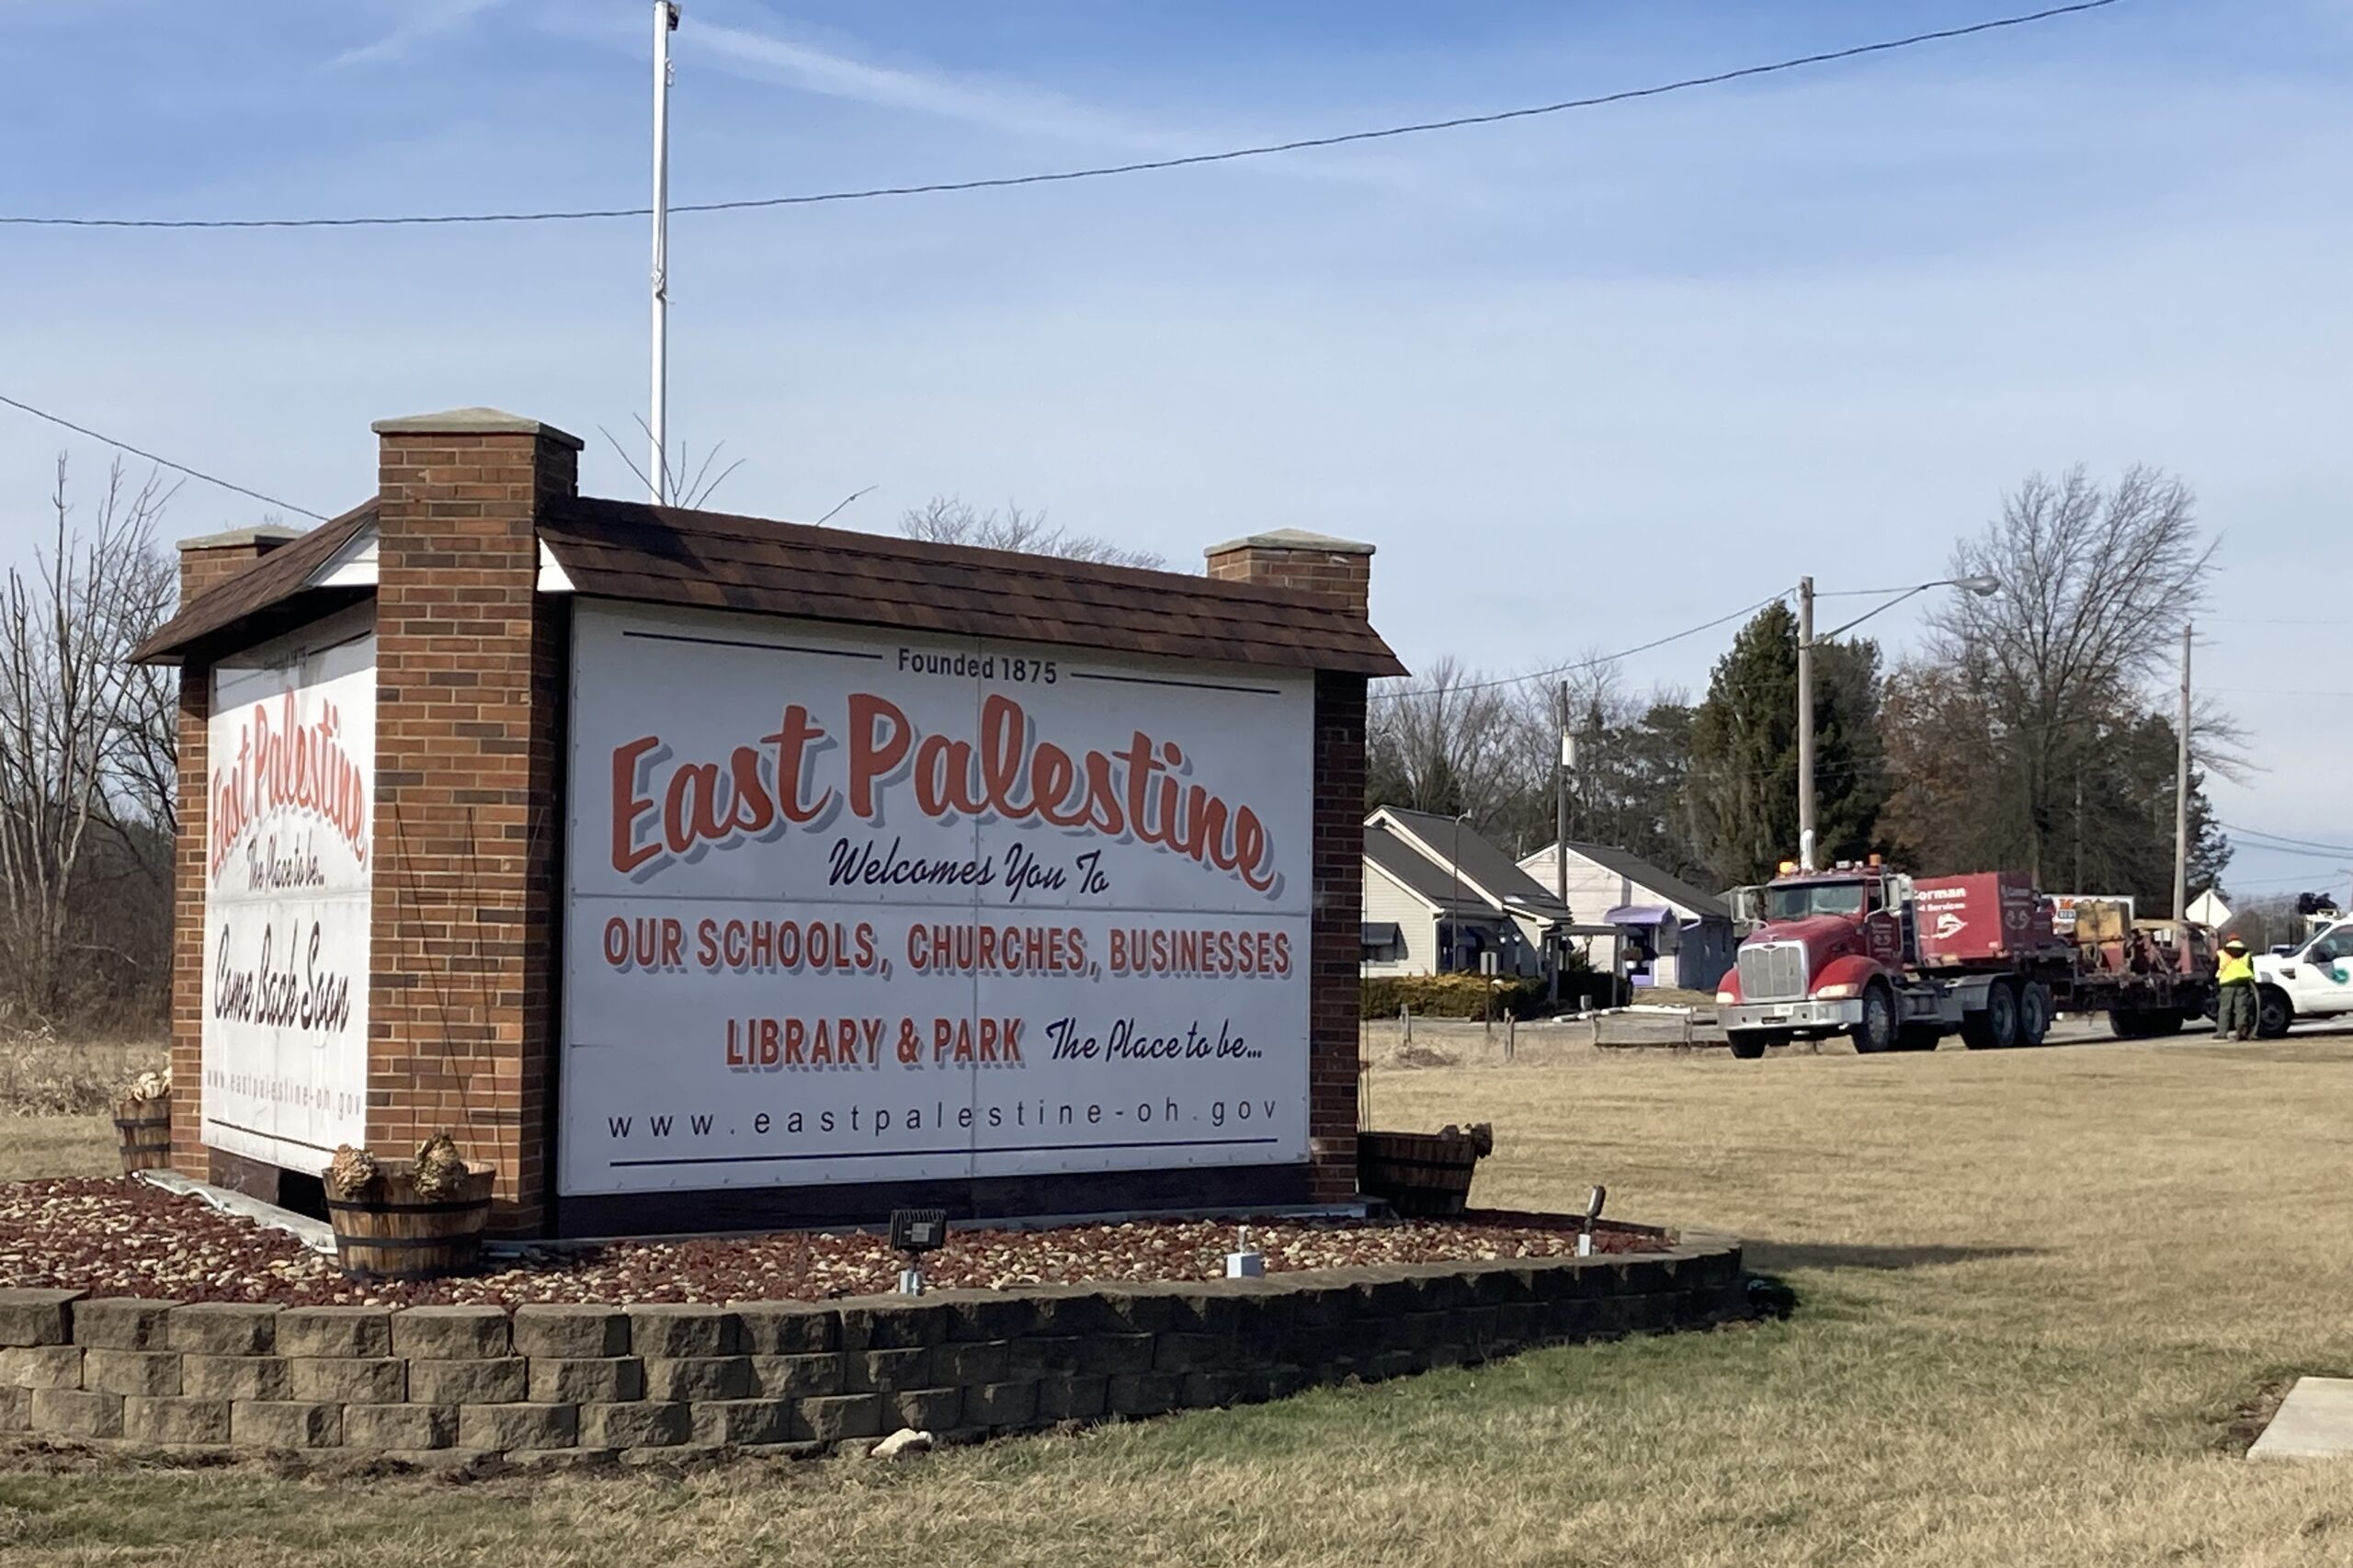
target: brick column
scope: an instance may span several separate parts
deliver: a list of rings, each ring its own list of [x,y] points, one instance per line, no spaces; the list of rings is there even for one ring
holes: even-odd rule
[[[1356,1196],[1356,1133],[1358,1130],[1362,892],[1362,858],[1368,681],[1362,676],[1318,672],[1314,701],[1313,861],[1313,898],[1311,937],[1310,1133],[1313,1196],[1319,1202],[1344,1201]],[[1238,539],[1205,551],[1209,576],[1313,593],[1332,599],[1359,618],[1368,616],[1371,544],[1285,528]]]
[[[1319,671],[1314,698],[1313,911],[1311,932],[1310,1129],[1313,1197],[1319,1202],[1343,1201],[1357,1195],[1363,886],[1363,830],[1368,681],[1360,676]]]
[[[494,410],[473,409],[377,422],[380,439],[377,768],[369,1006],[369,1144],[399,1156],[436,1131],[450,1131],[469,1157],[498,1166],[492,1228],[508,1234],[537,1233],[547,1219],[546,1153],[558,938],[559,756],[566,634],[564,603],[538,596],[537,513],[549,499],[575,494],[578,439],[558,429]]]
[[[204,1180],[210,1174],[208,1155],[200,1139],[202,980],[207,821],[209,811],[207,727],[210,712],[210,664],[188,659],[181,664],[178,706],[177,835],[174,853],[174,931],[171,961],[172,1168],[188,1176]],[[300,534],[292,528],[269,526],[188,539],[179,543],[179,604],[183,608]]]
[[[1359,618],[1369,614],[1370,563],[1376,548],[1371,545],[1294,529],[1283,529],[1234,540],[1205,551],[1208,576],[1222,580],[1244,581],[1317,593],[1349,607]]]

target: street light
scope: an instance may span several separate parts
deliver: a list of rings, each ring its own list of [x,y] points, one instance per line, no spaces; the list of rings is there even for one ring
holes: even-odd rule
[[[1449,973],[1459,968],[1461,939],[1461,879],[1460,869],[1460,846],[1462,825],[1469,813],[1458,813],[1453,818],[1452,840],[1449,865],[1452,886],[1451,896],[1453,907],[1449,907],[1448,925],[1449,935],[1447,962]]]
[[[1915,596],[1938,587],[1953,587],[1982,597],[1996,595],[2001,587],[1998,578],[1982,575],[1933,581],[1901,590],[1886,590],[1893,597],[1818,639],[1813,630],[1815,590],[1812,576],[1802,578],[1800,585],[1800,620],[1798,636],[1799,860],[1802,870],[1816,870],[1816,815],[1814,777],[1814,733],[1813,687],[1813,653],[1817,642],[1838,636],[1874,616]]]

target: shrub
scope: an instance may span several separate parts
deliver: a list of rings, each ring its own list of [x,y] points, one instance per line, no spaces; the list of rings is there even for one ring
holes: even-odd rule
[[[1361,982],[1360,1008],[1364,1019],[1394,1018],[1402,1006],[1418,1017],[1478,1018],[1487,1016],[1491,995],[1493,1017],[1500,1018],[1507,1012],[1524,1018],[1546,1010],[1550,985],[1543,977],[1490,979],[1478,975],[1458,974],[1439,976],[1400,976],[1368,979]]]

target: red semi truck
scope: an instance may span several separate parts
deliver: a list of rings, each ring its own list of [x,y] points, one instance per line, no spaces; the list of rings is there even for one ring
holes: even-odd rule
[[[2040,1044],[2055,1014],[2108,1013],[2114,1033],[2128,1039],[2174,1031],[2211,1009],[2215,969],[2211,941],[2194,926],[2132,921],[2121,908],[2086,920],[2081,905],[2070,932],[2055,929],[2052,904],[2024,875],[1995,871],[1919,881],[1886,869],[1876,858],[1807,873],[1789,869],[1760,891],[1763,924],[1745,938],[1717,993],[1718,1015],[1736,1057],[1753,1059],[1790,1040],[1851,1036],[1858,1051],[1929,1050],[1956,1031],[1972,1050]]]

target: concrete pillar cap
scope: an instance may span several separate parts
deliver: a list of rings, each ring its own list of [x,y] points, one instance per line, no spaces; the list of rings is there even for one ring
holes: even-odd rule
[[[581,439],[551,425],[494,408],[475,406],[434,413],[380,419],[371,424],[370,429],[379,436],[394,435],[495,434],[527,434],[543,437],[579,450],[585,446]]]
[[[180,551],[191,551],[206,550],[273,546],[301,537],[302,530],[278,525],[262,525],[252,528],[185,538],[176,542]]]
[[[1370,556],[1376,552],[1375,545],[1291,528],[1282,528],[1244,537],[1209,547],[1203,554],[1211,557],[1251,549]]]

